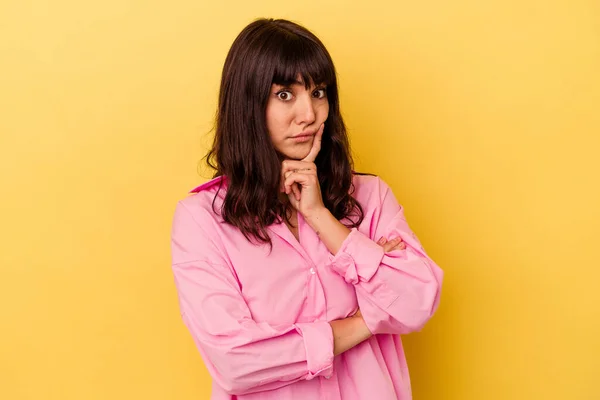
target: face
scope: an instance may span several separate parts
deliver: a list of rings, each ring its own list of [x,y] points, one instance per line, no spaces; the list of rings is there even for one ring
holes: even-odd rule
[[[307,90],[303,82],[299,81],[289,86],[272,85],[266,110],[266,121],[271,140],[278,152],[288,159],[300,160],[307,156],[312,146],[315,134],[328,117],[329,107],[327,96],[326,86],[312,86]]]

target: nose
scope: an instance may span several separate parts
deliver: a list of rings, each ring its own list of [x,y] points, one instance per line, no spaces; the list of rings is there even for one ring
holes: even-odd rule
[[[315,112],[315,108],[313,102],[312,96],[309,94],[306,94],[298,97],[296,104],[297,107],[296,114],[297,123],[309,125],[315,122],[316,117]]]

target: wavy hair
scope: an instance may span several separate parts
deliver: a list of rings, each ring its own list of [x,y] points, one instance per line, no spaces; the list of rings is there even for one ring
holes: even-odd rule
[[[322,139],[322,147],[315,161],[324,204],[331,213],[349,227],[356,227],[363,221],[364,213],[360,205],[351,195],[354,189],[352,184],[353,166],[346,129],[340,111],[336,74],[333,62],[326,48],[316,36],[305,28],[290,21],[279,19],[259,19],[246,26],[233,42],[224,63],[220,88],[213,146],[205,158],[208,165],[216,171],[214,176],[224,176],[227,188],[220,212],[225,222],[237,227],[249,241],[272,244],[267,229],[270,224],[282,222],[289,217],[290,206],[279,199],[281,159],[270,139],[266,122],[266,108],[272,84],[286,85],[296,81],[299,75],[308,89],[312,85],[326,84],[329,113]],[[223,181],[213,202],[213,210],[218,195],[223,186]]]

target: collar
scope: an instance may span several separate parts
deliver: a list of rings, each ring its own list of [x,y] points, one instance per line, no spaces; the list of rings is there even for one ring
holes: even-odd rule
[[[209,189],[217,185],[222,184],[220,183],[226,181],[226,178],[223,176],[219,176],[215,178],[206,182],[190,191],[190,193],[198,193],[205,190]]]

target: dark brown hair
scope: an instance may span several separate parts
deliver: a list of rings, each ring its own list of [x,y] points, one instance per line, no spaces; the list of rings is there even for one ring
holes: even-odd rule
[[[345,219],[346,226],[355,227],[362,222],[364,214],[360,205],[351,195],[353,166],[346,129],[340,112],[336,74],[333,62],[327,50],[318,38],[304,27],[286,20],[259,19],[246,26],[235,40],[226,58],[222,74],[215,131],[214,143],[206,158],[208,165],[216,170],[215,176],[222,176],[226,178],[227,189],[221,213],[226,222],[239,228],[247,239],[260,243],[271,243],[266,227],[274,223],[280,223],[286,218],[289,205],[284,204],[278,197],[280,181],[281,161],[271,141],[266,124],[266,108],[272,83],[286,85],[296,81],[299,74],[307,89],[312,85],[326,84],[329,104],[329,113],[322,140],[322,147],[315,161],[317,168],[324,204],[339,221]]]

